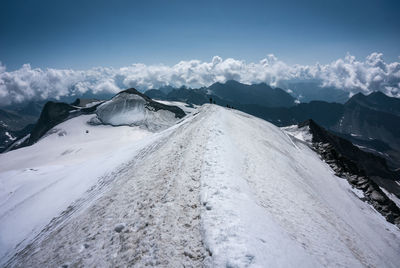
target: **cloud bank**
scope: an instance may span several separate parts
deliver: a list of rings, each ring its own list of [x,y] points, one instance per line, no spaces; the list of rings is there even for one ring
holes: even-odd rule
[[[123,89],[134,87],[140,90],[162,87],[168,85],[177,87],[184,86],[195,88],[209,85],[216,82],[223,82],[233,79],[247,84],[265,82],[273,86],[279,86],[290,80],[319,80],[322,87],[332,86],[347,91],[351,94],[358,92],[368,93],[379,90],[391,96],[400,97],[400,62],[385,63],[382,53],[372,53],[362,61],[358,61],[353,55],[348,55],[329,64],[301,65],[288,65],[271,54],[257,63],[249,63],[231,58],[223,59],[216,55],[209,63],[197,60],[182,61],[173,66],[136,64],[120,68],[99,67],[86,70],[56,69],[47,69],[33,68],[28,64],[24,64],[20,69],[8,72],[5,66],[0,63],[0,104],[4,105],[37,99],[56,98],[67,96],[79,95],[88,92],[96,93],[103,92],[115,93]]]

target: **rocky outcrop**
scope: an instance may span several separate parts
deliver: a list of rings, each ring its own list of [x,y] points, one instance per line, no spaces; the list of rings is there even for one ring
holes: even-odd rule
[[[375,209],[385,217],[387,221],[400,227],[400,210],[396,205],[381,189],[378,184],[382,182],[382,180],[393,181],[396,179],[396,173],[388,170],[384,159],[380,159],[376,156],[362,151],[346,140],[334,135],[316,124],[313,120],[309,120],[298,125],[299,129],[308,125],[309,130],[312,135],[312,147],[335,172],[337,176],[345,179],[354,187],[360,190],[364,193],[364,200],[371,204]],[[372,164],[371,160],[377,161]]]
[[[78,116],[82,114],[89,114],[94,113],[98,105],[93,106],[88,108],[81,108],[75,107],[66,103],[49,101],[45,104],[38,120],[30,132],[30,136],[23,141],[13,146],[12,149],[16,149],[34,144],[35,143],[52,128],[68,119]]]
[[[72,106],[76,106],[82,108],[88,108],[100,103],[102,102],[104,102],[97,99],[90,99],[78,98],[73,102],[71,104]]]

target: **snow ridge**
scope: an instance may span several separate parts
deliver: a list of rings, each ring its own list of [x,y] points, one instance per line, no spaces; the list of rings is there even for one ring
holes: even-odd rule
[[[125,164],[122,169],[115,169],[113,181],[106,190],[98,193],[93,201],[69,214],[68,220],[60,221],[42,236],[37,237],[29,247],[19,253],[7,265],[11,267],[76,266],[124,266],[141,267],[145,266],[170,267],[186,266],[201,267],[399,267],[400,233],[398,228],[388,222],[378,213],[356,196],[347,182],[335,176],[333,170],[312,150],[303,142],[289,135],[270,123],[241,112],[212,105],[204,105],[180,122],[158,133],[149,134],[123,150],[127,155],[118,161]],[[51,135],[40,141],[37,146],[55,136]],[[90,133],[97,127],[110,126],[91,126]],[[110,160],[119,155],[111,155]],[[109,139],[103,143],[109,145]]]

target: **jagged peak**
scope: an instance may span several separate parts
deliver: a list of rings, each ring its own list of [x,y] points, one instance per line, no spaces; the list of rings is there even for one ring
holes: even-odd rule
[[[298,124],[298,127],[301,128],[307,126],[318,126],[318,124],[312,119],[308,119]]]

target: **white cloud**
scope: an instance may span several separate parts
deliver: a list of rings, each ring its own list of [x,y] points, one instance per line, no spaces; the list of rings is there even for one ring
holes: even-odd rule
[[[323,86],[332,86],[346,90],[353,94],[357,92],[369,93],[378,90],[392,96],[400,97],[400,62],[385,63],[382,53],[373,53],[360,62],[353,56],[349,54],[329,64],[323,65],[319,64],[311,65],[288,65],[271,54],[261,61],[254,63],[249,63],[231,58],[223,59],[217,55],[209,62],[203,62],[198,60],[182,61],[173,66],[134,64],[126,67],[118,68],[99,67],[87,70],[70,70],[33,68],[28,64],[23,65],[20,69],[10,72],[0,63],[0,104],[8,104],[33,99],[44,99],[50,97],[54,98],[88,92],[110,92],[115,93],[120,90],[132,87],[139,89],[157,88],[166,85],[196,87],[207,86],[213,83],[234,79],[246,84],[265,82],[273,86],[278,86],[287,80],[298,79],[302,80],[313,79],[320,80]]]

